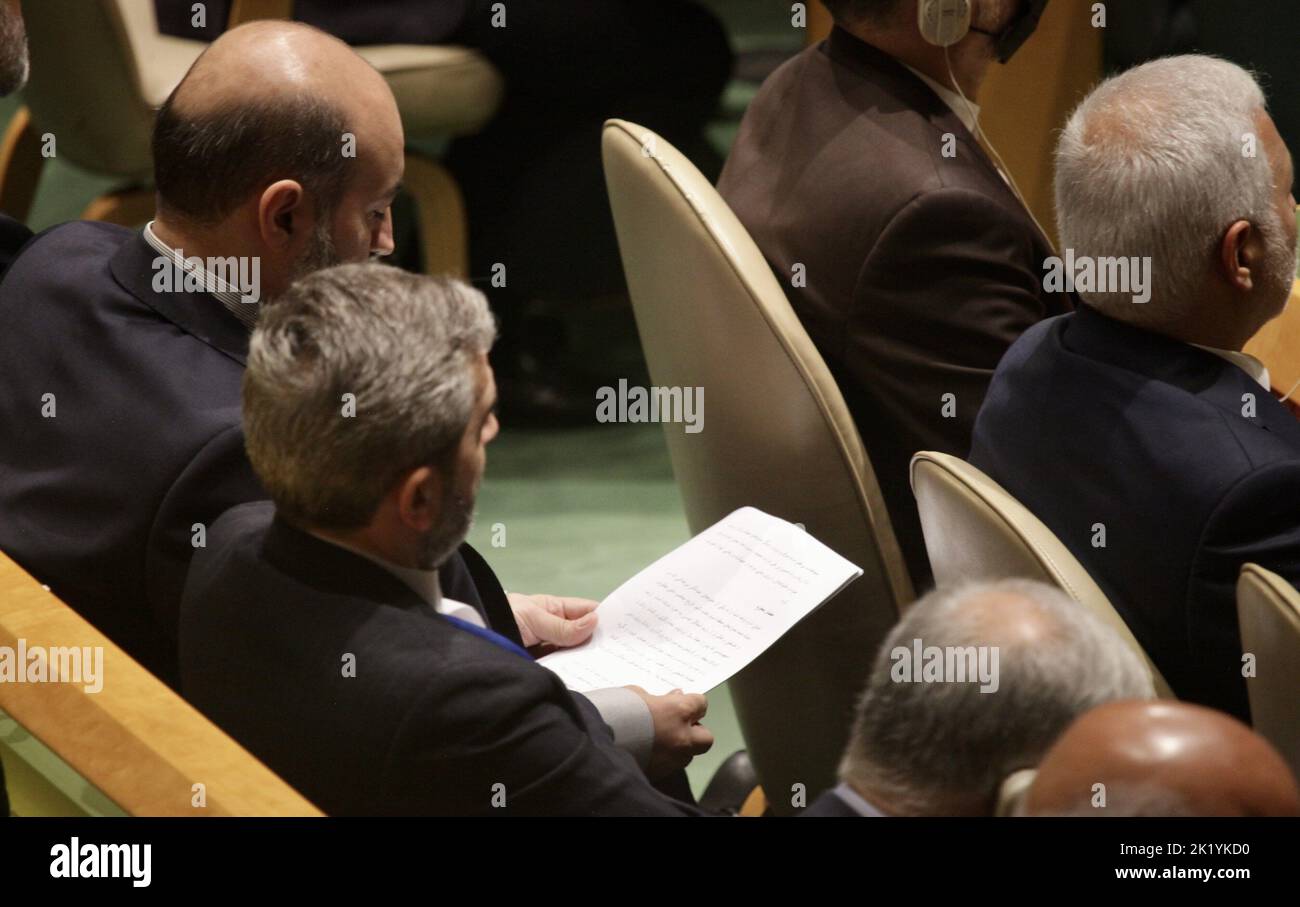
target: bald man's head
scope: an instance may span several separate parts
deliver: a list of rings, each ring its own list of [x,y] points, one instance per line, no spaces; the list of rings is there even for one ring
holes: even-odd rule
[[[1241,722],[1223,713],[1183,702],[1130,702],[1104,704],[1076,720],[1044,758],[1023,805],[1025,815],[1168,816],[1300,816],[1300,793],[1287,765],[1271,745]]]
[[[404,165],[402,126],[394,99],[382,76],[343,42],[310,26],[282,21],[259,21],[234,29],[216,40],[198,59],[161,108],[152,139],[160,217],[175,229],[211,229],[239,216],[241,234],[255,229],[272,260],[281,244],[315,260],[308,263],[317,268],[338,261],[362,261],[384,244],[379,234],[387,229],[387,209],[398,186]]]

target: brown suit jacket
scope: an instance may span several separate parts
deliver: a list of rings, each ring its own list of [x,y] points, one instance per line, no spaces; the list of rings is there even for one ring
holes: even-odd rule
[[[872,460],[896,533],[917,587],[929,585],[930,571],[907,470],[913,453],[927,449],[967,456],[974,422],[993,372],[1006,349],[1029,325],[1072,308],[1069,298],[1042,289],[1043,263],[1054,251],[978,143],[952,111],[920,78],[889,56],[836,27],[829,38],[787,62],[766,81],[748,109],[718,187],[786,287],[793,306],[839,384]]]

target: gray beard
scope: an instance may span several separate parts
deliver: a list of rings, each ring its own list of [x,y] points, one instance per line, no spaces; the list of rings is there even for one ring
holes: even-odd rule
[[[1262,281],[1271,295],[1276,294],[1279,300],[1275,314],[1280,314],[1285,307],[1297,276],[1297,260],[1300,255],[1300,247],[1288,247],[1285,241],[1285,230],[1279,217],[1269,224],[1263,235],[1267,258],[1262,277]]]

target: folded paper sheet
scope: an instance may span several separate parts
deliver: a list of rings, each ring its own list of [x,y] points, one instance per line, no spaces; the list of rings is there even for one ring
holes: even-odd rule
[[[635,684],[657,695],[679,688],[687,692],[705,692],[720,685],[764,651],[802,619],[860,575],[863,571],[794,525],[753,508],[741,508],[628,580],[601,603],[597,630],[585,645],[547,655],[538,662],[558,674],[570,689],[587,690]]]

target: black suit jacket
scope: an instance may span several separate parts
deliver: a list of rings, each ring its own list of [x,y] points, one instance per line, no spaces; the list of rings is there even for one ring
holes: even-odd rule
[[[614,746],[611,733],[587,699],[569,693],[556,675],[515,651],[477,635],[442,617],[400,580],[370,561],[276,520],[268,503],[254,503],[233,509],[212,528],[209,546],[195,555],[180,612],[182,693],[292,785],[329,814],[470,815],[691,815],[699,811],[654,791],[630,755]],[[355,676],[344,676],[344,658],[355,663]],[[493,806],[493,794],[504,792],[504,807]]]
[[[1068,310],[1069,301],[1042,289],[1042,264],[1052,249],[977,142],[952,111],[922,80],[889,56],[837,28],[829,38],[786,63],[766,81],[748,109],[718,187],[769,262],[840,387],[865,443],[914,582],[928,584],[929,568],[909,479],[910,456],[923,448],[961,455],[967,450],[975,417],[999,359],[1019,334],[1045,316]],[[953,395],[951,415],[943,412],[947,393]],[[797,265],[807,286],[793,284]]]
[[[31,243],[0,285],[0,377],[6,389],[0,396],[0,548],[164,681],[176,682],[175,634],[180,595],[194,544],[196,523],[207,527],[234,504],[266,497],[245,456],[240,418],[240,388],[250,336],[242,324],[211,295],[157,292],[154,288],[156,254],[139,233],[108,224],[76,222],[48,230]],[[443,586],[449,597],[475,605],[486,599],[508,609],[498,582],[475,552],[464,546],[446,567]]]
[[[1241,565],[1253,561],[1300,584],[1300,421],[1239,367],[1198,348],[1109,319],[1084,306],[1077,313],[1036,326],[1014,346],[1000,366],[977,422],[970,459],[1041,519],[1088,569],[1180,697],[1248,718],[1234,589]]]

